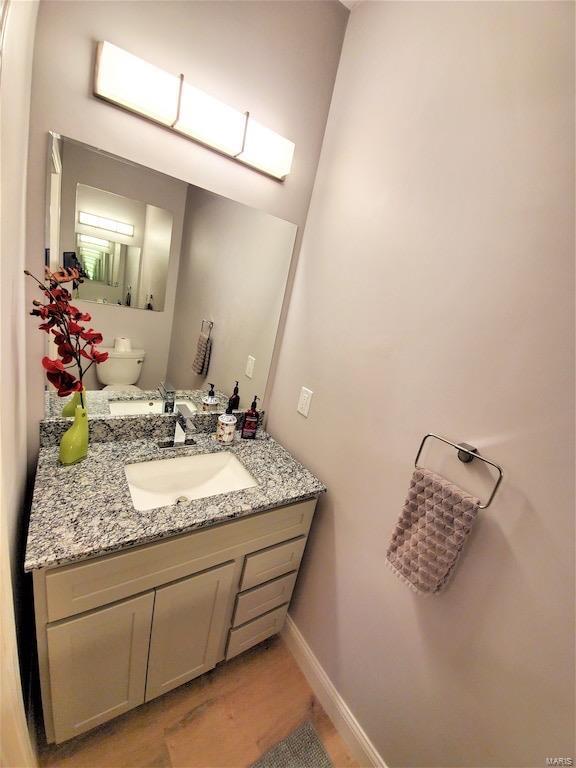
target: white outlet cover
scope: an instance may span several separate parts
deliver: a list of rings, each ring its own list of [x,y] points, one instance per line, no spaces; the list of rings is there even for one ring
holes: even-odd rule
[[[309,412],[310,404],[313,395],[313,391],[305,387],[302,387],[300,393],[298,402],[297,411],[305,417],[307,417]]]
[[[248,356],[247,361],[245,373],[246,377],[251,378],[253,378],[255,359],[252,355]]]

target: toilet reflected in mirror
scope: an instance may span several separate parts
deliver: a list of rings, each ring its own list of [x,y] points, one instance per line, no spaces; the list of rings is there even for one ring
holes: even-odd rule
[[[117,337],[114,341],[114,346],[110,348],[101,347],[103,351],[108,353],[108,359],[104,362],[97,365],[96,370],[97,379],[105,391],[120,391],[135,392],[140,390],[136,385],[139,379],[146,354],[144,349],[132,349],[131,340],[125,337]]]
[[[49,134],[46,242],[50,268],[75,265],[82,270],[82,277],[72,288],[74,304],[92,316],[91,326],[103,334],[102,350],[110,353],[107,362],[90,368],[84,384],[88,390],[104,389],[109,392],[153,393],[161,381],[168,379],[176,390],[208,393],[209,382],[228,397],[239,380],[240,408],[248,408],[254,395],[264,397],[286,291],[297,226],[192,184],[193,180],[177,179],[57,134]],[[54,358],[56,351],[49,348],[46,353]]]

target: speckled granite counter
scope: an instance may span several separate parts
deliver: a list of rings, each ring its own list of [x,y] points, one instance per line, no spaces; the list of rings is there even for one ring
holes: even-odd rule
[[[163,413],[148,413],[125,415],[111,414],[109,403],[121,401],[161,401],[159,390],[107,390],[89,390],[86,394],[88,408],[90,443],[106,441],[150,439],[156,441],[163,440],[174,434],[175,418],[173,414]],[[63,434],[69,428],[72,418],[61,417],[61,410],[70,398],[61,398],[53,391],[45,391],[45,418],[40,421],[40,446],[45,447],[58,445]],[[202,397],[207,393],[203,390],[176,390],[175,402],[189,401],[194,405],[193,420],[195,430],[199,432],[215,431],[219,413],[224,412],[229,398],[219,391],[215,393],[222,407],[212,411],[202,411]],[[241,429],[245,411],[234,411],[238,420],[237,429]],[[259,425],[263,426],[265,411],[259,410]]]
[[[220,446],[212,434],[198,434],[194,446],[162,449],[149,440],[95,443],[91,445],[88,458],[79,464],[68,467],[58,465],[58,447],[41,448],[39,457],[28,536],[25,563],[25,571],[68,563],[98,556],[220,523],[257,512],[316,497],[326,490],[322,483],[265,432],[260,432],[258,440],[248,441],[239,438],[230,446]],[[128,463],[218,451],[231,450],[251,473],[259,484],[255,487],[147,511],[137,511],[133,506],[123,466]]]
[[[116,401],[157,401],[162,399],[159,390],[88,390],[86,393],[89,417],[96,417],[101,418],[112,417],[109,406],[109,402]],[[60,398],[53,389],[45,391],[45,419],[62,419],[61,413],[63,408],[70,398]],[[202,409],[202,398],[206,395],[207,390],[176,390],[175,400],[190,400],[200,413]],[[220,391],[215,391],[220,404],[218,411],[225,411],[229,397]]]

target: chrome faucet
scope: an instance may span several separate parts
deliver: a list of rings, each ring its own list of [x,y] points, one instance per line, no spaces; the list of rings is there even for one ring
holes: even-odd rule
[[[164,404],[163,409],[163,413],[174,413],[175,397],[175,390],[173,386],[166,381],[161,381],[158,388],[162,399]]]
[[[193,413],[185,403],[178,403],[176,410],[177,422],[184,432],[186,436],[185,444],[196,444],[193,439],[188,437],[189,433],[195,432],[196,428],[194,424],[194,417]]]
[[[174,433],[171,438],[161,440],[158,446],[162,448],[171,447],[175,447],[179,445],[187,446],[197,444],[191,434],[196,431],[193,418],[193,413],[186,404],[182,403],[177,404],[174,412],[176,417],[174,428]],[[184,432],[184,439],[178,436],[178,427]]]

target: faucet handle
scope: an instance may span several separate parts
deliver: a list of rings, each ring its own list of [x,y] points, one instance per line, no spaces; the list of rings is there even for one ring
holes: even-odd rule
[[[163,397],[174,398],[175,394],[175,389],[166,379],[165,381],[161,381],[158,388]]]
[[[176,407],[176,414],[178,421],[186,436],[186,444],[195,444],[195,441],[192,439],[191,434],[197,431],[194,424],[193,413],[185,403],[179,403]]]

